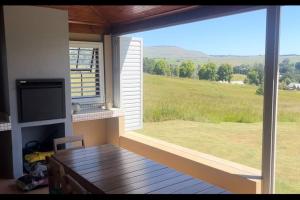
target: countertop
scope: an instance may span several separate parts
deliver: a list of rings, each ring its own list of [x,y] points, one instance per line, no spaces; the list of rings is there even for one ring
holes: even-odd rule
[[[84,121],[101,119],[117,117],[122,116],[124,115],[123,111],[117,108],[113,108],[109,110],[105,110],[98,108],[92,108],[94,109],[89,109],[82,111],[81,111],[78,113],[74,113],[72,116],[72,122],[77,122]]]
[[[11,130],[11,124],[9,118],[9,117],[6,113],[0,112],[0,131],[4,131]]]
[[[0,121],[0,131],[4,131],[11,130],[11,123],[10,122],[6,122]]]
[[[72,114],[72,122],[77,122],[93,120],[110,118],[122,116],[124,116],[124,112],[117,108],[113,108],[109,110],[105,110],[98,108],[91,108],[93,109],[88,109],[81,111],[77,113]],[[11,124],[9,121],[2,119],[0,119],[0,131],[4,131],[11,130]]]

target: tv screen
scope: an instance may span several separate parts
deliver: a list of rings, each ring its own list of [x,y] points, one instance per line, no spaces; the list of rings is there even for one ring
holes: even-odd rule
[[[65,118],[64,80],[59,80],[55,79],[49,80],[48,79],[44,80],[17,80],[18,100],[18,108],[19,122],[28,122],[45,120]]]

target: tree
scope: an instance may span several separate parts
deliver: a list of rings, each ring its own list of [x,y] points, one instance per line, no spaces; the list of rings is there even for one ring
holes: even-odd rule
[[[233,73],[236,74],[242,74],[246,75],[248,73],[250,66],[246,64],[241,64],[241,65],[233,67]]]
[[[289,73],[293,73],[294,69],[294,68],[293,64],[291,64],[289,59],[287,58],[283,60],[279,65],[279,70],[280,74]]]
[[[257,64],[254,64],[253,66],[247,74],[247,78],[245,79],[245,83],[259,85],[263,84],[264,74],[264,68],[262,64],[261,63],[259,64],[255,63]]]
[[[264,68],[263,64],[259,63],[260,64],[255,63],[253,66],[253,69],[257,71],[258,75],[258,84],[263,84],[264,78]]]
[[[292,75],[288,73],[287,73],[283,75],[282,75],[279,80],[281,82],[279,83],[284,83],[284,85],[288,85],[293,82],[295,82],[293,75]]]
[[[225,81],[226,81],[230,82],[232,78],[233,70],[231,65],[227,64],[222,64],[218,69],[217,73],[218,77],[218,80]]]
[[[217,79],[217,68],[215,64],[213,63],[209,63],[202,65],[198,73],[199,79],[211,80],[213,81]]]
[[[295,65],[295,69],[299,71],[300,71],[300,62],[296,62]]]
[[[175,65],[177,66],[173,66],[172,69],[172,75],[178,77],[179,75],[179,66]]]
[[[155,66],[155,60],[147,57],[144,57],[143,60],[143,71],[151,74],[153,73],[153,70]]]
[[[171,74],[171,70],[169,65],[166,60],[160,60],[157,62],[156,63],[153,70],[153,74],[162,75],[166,75],[170,76]]]
[[[258,71],[254,69],[252,69],[248,72],[247,77],[245,80],[245,83],[258,85],[260,84]]]
[[[195,64],[193,62],[189,61],[185,62],[182,62],[179,68],[179,76],[182,77],[188,77],[190,78],[195,70]]]

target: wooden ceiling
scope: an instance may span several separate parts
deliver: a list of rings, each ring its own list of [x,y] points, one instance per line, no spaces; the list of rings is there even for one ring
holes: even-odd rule
[[[90,5],[86,6],[76,5],[65,5],[67,6],[59,5],[60,6],[51,5],[47,6],[49,7],[57,9],[67,10],[69,14],[69,28],[70,32],[83,33],[97,33],[95,34],[109,33],[112,27],[136,22],[167,15],[192,9],[200,6],[174,5],[145,5],[141,6],[137,5],[112,6],[106,5],[96,5],[94,6]]]

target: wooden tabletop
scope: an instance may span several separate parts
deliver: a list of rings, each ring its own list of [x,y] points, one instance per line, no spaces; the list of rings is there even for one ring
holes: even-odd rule
[[[101,145],[101,146],[72,150],[60,153],[54,155],[54,158],[64,166],[66,172],[76,179],[79,183],[92,193],[99,194],[103,193],[110,194],[225,194],[229,193],[228,191],[187,175],[127,150],[110,144]]]

